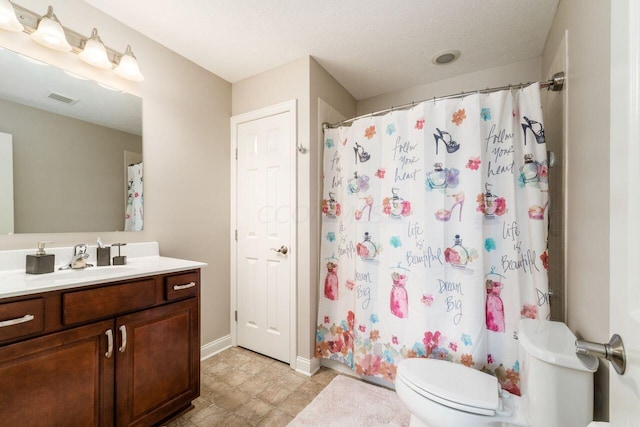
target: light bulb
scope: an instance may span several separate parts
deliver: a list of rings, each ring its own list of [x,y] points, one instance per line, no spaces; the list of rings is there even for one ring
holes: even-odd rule
[[[144,80],[144,76],[141,73],[135,56],[132,51],[132,50],[129,44],[126,50],[120,59],[119,64],[115,70],[115,73],[119,76],[126,79],[134,81],[140,81]]]
[[[23,26],[18,20],[14,9],[11,3],[7,0],[0,0],[0,28],[10,31],[20,32],[24,30]]]
[[[71,51],[72,49],[71,45],[67,42],[63,27],[57,17],[53,12],[53,8],[49,5],[47,13],[40,21],[37,29],[31,36],[35,41],[42,45],[55,50],[64,51]]]
[[[105,47],[97,33],[97,29],[93,28],[91,36],[86,42],[83,51],[79,53],[80,59],[89,64],[104,69],[108,69],[112,67],[112,64],[107,55]]]

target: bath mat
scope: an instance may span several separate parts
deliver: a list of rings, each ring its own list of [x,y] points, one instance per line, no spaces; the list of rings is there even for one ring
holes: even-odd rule
[[[405,427],[409,425],[410,415],[394,391],[341,375],[337,375],[316,397],[309,405],[292,420],[288,427],[329,426],[339,427],[347,426],[351,427],[360,426],[382,426]]]

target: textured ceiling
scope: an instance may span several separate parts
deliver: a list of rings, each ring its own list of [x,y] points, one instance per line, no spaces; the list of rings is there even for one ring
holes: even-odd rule
[[[232,83],[303,57],[310,54],[357,99],[361,99],[475,71],[540,56],[542,52],[559,0],[259,0],[83,0],[90,4]],[[460,59],[450,65],[436,66],[431,61],[433,54],[447,49],[456,49],[462,52]]]

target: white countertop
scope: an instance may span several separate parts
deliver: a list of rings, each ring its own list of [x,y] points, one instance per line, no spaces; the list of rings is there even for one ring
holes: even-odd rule
[[[146,254],[143,252],[137,253],[132,257],[128,256],[126,265],[116,266],[89,267],[76,270],[58,270],[58,262],[56,262],[56,270],[52,273],[36,275],[26,274],[24,268],[0,270],[0,299],[4,298],[28,295],[48,291],[77,288],[84,286],[127,279],[131,279],[159,274],[169,273],[204,267],[206,263],[159,256],[155,250],[150,250],[151,256],[138,256]],[[95,263],[95,259],[90,258],[88,262]]]

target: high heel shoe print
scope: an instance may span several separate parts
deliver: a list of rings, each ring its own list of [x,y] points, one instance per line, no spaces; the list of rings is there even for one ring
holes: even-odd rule
[[[365,149],[356,142],[355,145],[354,149],[355,157],[355,162],[357,165],[358,161],[358,160],[362,163],[367,162],[370,158],[370,154],[367,152],[363,150]]]
[[[521,124],[523,130],[524,136],[524,145],[526,145],[527,128],[534,134],[537,144],[541,144],[545,142],[544,130],[541,123],[534,120],[531,120],[525,116],[522,118],[527,122]]]
[[[361,219],[364,212],[367,208],[369,209],[367,222],[368,221],[370,221],[371,214],[373,203],[374,200],[372,196],[369,195],[361,198],[360,199],[364,200],[364,206],[360,209],[356,209],[355,212],[355,217],[356,221]]]
[[[454,202],[449,210],[445,209],[441,209],[434,213],[437,220],[442,221],[449,221],[454,210],[456,206],[459,206],[459,214],[458,212],[459,221],[461,221],[462,210],[464,203],[465,197],[464,192],[460,192],[455,194],[447,196],[454,198]]]
[[[528,214],[530,219],[537,220],[543,220],[545,212],[549,204],[548,200],[547,202],[544,206],[534,205],[530,206],[528,210]]]
[[[453,153],[457,151],[460,147],[459,143],[453,140],[451,134],[446,131],[443,131],[436,127],[437,134],[433,134],[435,139],[436,147],[436,156],[438,153],[438,149],[439,141],[442,141],[445,145],[446,149],[448,153]]]

